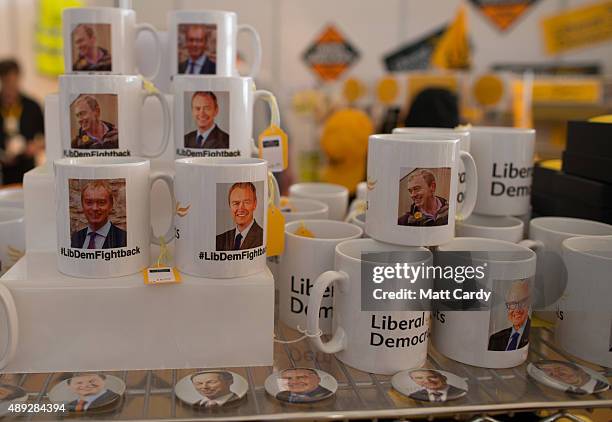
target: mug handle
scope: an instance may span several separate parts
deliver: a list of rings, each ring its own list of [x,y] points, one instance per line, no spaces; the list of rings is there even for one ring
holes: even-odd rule
[[[144,87],[145,85],[146,94],[143,100],[143,104],[147,97],[155,97],[159,102],[162,108],[163,130],[161,141],[160,148],[152,154],[148,155],[143,153],[144,157],[153,158],[161,156],[167,148],[170,137],[170,128],[171,122],[169,105],[164,95],[160,92],[149,82],[145,80]]]
[[[0,359],[0,369],[2,369],[8,365],[16,353],[18,341],[18,315],[13,297],[8,288],[2,283],[0,283],[0,301],[3,305],[6,311],[8,319],[7,323],[9,335],[8,334],[9,340],[6,353]]]
[[[153,184],[158,180],[162,180],[167,186],[169,190],[171,196],[172,212],[173,212],[172,217],[169,228],[163,237],[165,243],[168,243],[173,240],[175,235],[174,228],[174,222],[175,202],[176,204],[174,193],[174,181],[172,176],[167,174],[162,173],[150,177],[150,185],[149,189],[152,189]],[[150,234],[151,242],[156,245],[160,245],[161,243],[157,237],[155,237],[152,225],[150,228]]]
[[[464,163],[466,174],[466,196],[465,200],[457,210],[456,215],[456,219],[460,221],[468,218],[472,213],[476,204],[477,196],[477,188],[478,180],[476,164],[471,154],[465,151],[460,151],[460,158]]]
[[[252,36],[253,44],[252,44],[255,50],[255,58],[253,64],[252,64],[248,74],[243,76],[255,78],[259,72],[261,64],[261,59],[262,49],[261,40],[259,35],[255,28],[250,25],[240,24],[237,28],[237,33],[244,32],[249,32]]]
[[[142,75],[148,79],[153,79],[158,76],[161,65],[162,57],[161,53],[162,49],[161,42],[158,34],[156,28],[151,25],[147,23],[141,23],[136,25],[135,29],[136,31],[136,38],[140,32],[149,32],[153,37],[157,54],[157,59],[155,69],[152,75]]]
[[[280,208],[280,190],[278,182],[271,171],[268,171],[268,188],[269,192],[268,197],[269,203],[274,204],[278,208]]]
[[[265,90],[256,90],[254,93],[254,102],[260,99],[268,104],[270,111],[270,122],[269,126],[273,126],[280,127],[280,113],[278,105],[276,98],[272,92]],[[253,138],[252,147],[253,149],[252,154],[256,155],[259,153],[259,149],[254,139]]]
[[[536,254],[541,253],[544,249],[545,246],[544,243],[538,240],[525,239],[518,242],[518,245],[524,246],[528,248],[533,250]]]
[[[344,283],[348,282],[349,278],[348,274],[342,271],[326,271],[318,277],[314,284],[308,301],[307,326],[307,332],[312,334],[309,337],[314,346],[324,353],[332,354],[345,349],[347,338],[345,330],[341,326],[337,326],[329,342],[323,343],[319,335],[314,335],[320,333],[319,313],[323,296],[327,287],[333,282]]]

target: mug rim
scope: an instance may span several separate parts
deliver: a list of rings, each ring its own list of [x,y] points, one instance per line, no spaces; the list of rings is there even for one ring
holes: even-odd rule
[[[460,143],[461,139],[461,135],[453,136],[450,134],[446,135],[442,134],[428,133],[419,134],[413,133],[394,133],[390,134],[374,134],[369,136],[369,139],[378,139],[382,141],[395,143],[410,142],[417,142],[428,143],[434,141],[438,144],[445,142],[452,144]]]
[[[501,230],[505,231],[523,229],[524,225],[524,222],[518,218],[513,216],[493,216],[472,214],[467,219],[463,220],[457,220],[455,225],[460,225],[466,227],[478,229]],[[491,226],[469,223],[465,223],[472,217],[478,218],[482,217],[487,218],[504,220],[511,221],[515,223],[514,225],[502,226]]]
[[[53,163],[55,166],[78,168],[84,168],[99,167],[103,168],[112,167],[126,167],[146,165],[150,165],[150,160],[145,158],[137,157],[66,157],[55,160]]]
[[[541,230],[550,233],[566,235],[571,237],[586,236],[607,236],[612,235],[612,226],[598,221],[569,217],[545,216],[547,217],[537,217],[530,220],[529,228],[531,229],[532,225]],[[566,221],[570,223],[584,224],[585,223],[590,225],[608,229],[609,233],[600,235],[584,234],[566,231],[562,231],[554,230],[548,226],[539,225],[540,222],[545,223],[552,221]]]
[[[438,251],[443,252],[512,252],[529,252],[529,257],[513,260],[488,259],[476,258],[470,258],[476,261],[484,261],[497,263],[501,264],[506,263],[526,263],[533,260],[536,260],[537,256],[535,252],[531,249],[519,244],[501,240],[488,238],[476,237],[456,237],[449,242],[438,246]],[[493,251],[488,249],[479,251],[472,251],[466,248],[462,249],[451,249],[443,250],[444,246],[450,245],[455,242],[471,242],[473,241],[477,241],[481,243],[496,244],[508,247],[504,250]]]
[[[116,11],[120,13],[129,12],[135,13],[135,9],[126,9],[113,7],[97,6],[94,6],[90,7],[68,7],[62,10],[65,11],[82,11],[86,12],[91,11],[95,12],[102,11],[111,11],[115,12]]]
[[[562,248],[568,251],[576,253],[581,255],[612,262],[612,254],[609,256],[604,256],[591,252],[591,250],[587,250],[580,248],[580,244],[584,242],[608,242],[611,246],[610,250],[612,253],[612,235],[608,235],[606,236],[577,236],[566,239],[562,242]]]
[[[416,127],[405,126],[394,128],[392,134],[397,134],[420,133],[425,133],[429,131],[433,134],[438,134],[443,135],[448,133],[450,135],[453,133],[458,133],[464,136],[469,135],[469,130],[465,129],[460,129],[437,127],[432,127],[420,126]]]
[[[363,234],[363,230],[359,227],[353,224],[343,221],[320,219],[303,219],[289,222],[285,224],[284,233],[289,237],[297,239],[305,239],[309,241],[318,241],[328,243],[334,243],[341,242],[357,238]],[[295,226],[299,227],[302,223],[317,224],[321,224],[329,226],[333,226],[342,227],[356,231],[356,233],[348,236],[337,237],[329,238],[331,237],[321,238],[311,238],[298,235],[290,231]]]
[[[354,239],[350,239],[339,243],[335,248],[335,253],[336,257],[340,257],[354,263],[362,263],[364,262],[376,264],[389,264],[384,262],[367,261],[348,253],[343,249],[356,245],[363,244],[373,246],[381,246],[389,249],[382,251],[368,250],[367,248],[359,247],[360,253],[394,252],[424,252],[428,253],[428,259],[433,257],[433,255],[429,249],[421,246],[411,246],[397,245],[388,243],[380,242],[370,238],[356,238]],[[425,262],[425,260],[418,260],[411,263],[416,263]]]
[[[518,128],[507,126],[471,126],[468,130],[471,132],[479,132],[502,133],[507,133],[520,134],[518,133],[527,134],[535,134],[535,129],[531,128]]]
[[[323,182],[299,182],[289,186],[289,197],[292,198],[292,188],[297,195],[303,194],[320,197],[335,197],[339,195],[343,195],[346,193],[348,196],[348,189],[344,186],[338,184]],[[305,191],[299,188],[317,187],[315,186],[321,186],[332,187],[336,189],[334,192],[317,192]],[[299,189],[296,193],[294,189]]]
[[[294,211],[289,212],[293,215],[297,215],[318,212],[322,212],[329,211],[329,206],[325,203],[321,201],[314,199],[297,197],[293,197],[281,196],[280,201],[286,200],[290,205],[292,201],[297,201],[296,204],[300,202],[307,203],[318,206],[318,208],[310,210]],[[282,204],[280,207],[282,213]]]
[[[185,158],[176,159],[174,164],[187,165],[192,165],[204,167],[240,167],[253,165],[258,166],[262,165],[267,166],[267,161],[259,158],[245,157],[241,157],[237,158],[233,157],[183,157]]]
[[[183,14],[191,16],[195,14],[202,14],[204,13],[217,16],[232,15],[237,16],[237,13],[233,11],[222,10],[212,9],[179,9],[175,10],[171,10],[167,12],[169,17],[177,16]],[[195,24],[198,24],[198,22],[191,22]],[[181,23],[183,22],[178,22]]]

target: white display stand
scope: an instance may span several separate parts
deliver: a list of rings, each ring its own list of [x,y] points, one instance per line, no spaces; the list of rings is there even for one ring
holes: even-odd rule
[[[52,161],[61,156],[57,94],[47,97],[45,116],[48,164],[28,172],[24,178],[26,226],[26,255],[3,276],[1,281],[8,289],[16,305],[18,325],[17,351],[0,372],[6,373],[227,367],[272,365],[274,321],[274,280],[269,270],[247,277],[231,279],[203,279],[182,274],[181,284],[145,286],[142,274],[110,279],[84,279],[69,277],[58,272],[56,261],[56,207]],[[151,219],[156,234],[165,231],[175,210],[162,183],[155,185],[151,197]],[[147,101],[143,109],[143,139],[157,139],[159,131],[156,104]],[[172,141],[161,158],[152,160],[152,172],[173,173],[174,145]],[[7,351],[8,335],[6,311],[0,303],[0,361]],[[153,247],[152,260],[157,259],[158,249]]]

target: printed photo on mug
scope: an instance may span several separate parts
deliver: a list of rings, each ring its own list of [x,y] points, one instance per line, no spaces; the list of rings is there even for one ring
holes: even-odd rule
[[[505,280],[493,280],[493,286],[492,307],[490,313],[488,351],[512,351],[520,349],[528,345],[531,321],[530,314],[532,284],[529,279],[521,279],[509,283]]]
[[[252,249],[263,245],[264,239],[263,223],[264,219],[264,181],[251,182],[217,183],[216,234],[216,251],[226,251]]]
[[[402,167],[400,171],[399,190],[398,225],[405,226],[444,226],[448,224],[449,201],[451,178],[451,167],[426,168]]]
[[[230,91],[189,91],[184,94],[184,148],[211,149],[225,149],[229,148],[230,142],[229,132],[230,124]]]
[[[127,221],[126,198],[126,178],[118,179],[69,179],[69,200],[71,248],[84,249],[103,249],[122,248],[127,246]]]
[[[108,72],[112,71],[112,54],[111,27],[110,23],[81,23],[73,26],[71,30],[72,54],[73,61],[72,66],[72,71],[83,71],[90,72],[101,71]]]
[[[184,23],[178,25],[177,49],[178,55],[178,74],[199,74],[216,75],[217,47],[217,24]]]
[[[119,149],[118,117],[118,95],[114,94],[82,94],[75,95],[70,104],[70,126],[71,148],[80,149]]]

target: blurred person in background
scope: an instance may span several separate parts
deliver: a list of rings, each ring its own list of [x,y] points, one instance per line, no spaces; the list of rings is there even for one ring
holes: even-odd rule
[[[20,84],[21,72],[18,63],[11,59],[0,61],[0,179],[2,184],[22,183],[23,175],[44,158],[44,119],[41,107],[33,100],[20,92]]]
[[[404,122],[404,126],[409,127],[431,127],[454,128],[460,124],[460,116],[457,95],[445,88],[426,88],[416,95],[412,102],[408,113]]]

